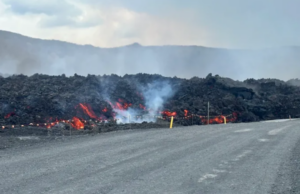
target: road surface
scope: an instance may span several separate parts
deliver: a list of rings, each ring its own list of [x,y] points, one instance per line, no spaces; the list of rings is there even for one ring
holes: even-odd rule
[[[0,193],[6,194],[15,193],[25,194],[32,193],[46,193],[99,194],[103,193],[116,194],[124,193],[133,194],[187,194],[192,193],[233,194],[300,193],[300,120],[285,120],[281,122],[264,122],[241,124],[216,125],[183,127],[179,128],[123,131],[88,136],[76,137],[62,141],[49,142],[36,144],[30,147],[17,147],[0,151]]]

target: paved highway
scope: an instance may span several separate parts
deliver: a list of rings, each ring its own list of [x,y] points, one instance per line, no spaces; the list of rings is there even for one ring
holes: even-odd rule
[[[233,194],[300,193],[300,120],[261,122],[257,123],[197,126],[168,129],[134,130],[114,132],[89,136],[76,137],[62,141],[55,141],[36,144],[30,147],[12,148],[0,151],[0,193],[6,194],[15,193],[25,194],[32,193],[51,193],[60,194],[64,193],[81,194],[118,194],[122,193],[133,194],[204,194],[208,193],[217,194]]]

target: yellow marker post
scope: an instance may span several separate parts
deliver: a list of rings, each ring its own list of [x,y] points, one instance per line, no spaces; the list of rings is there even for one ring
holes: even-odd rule
[[[226,117],[224,115],[224,124],[226,124]]]
[[[173,117],[172,115],[170,125],[170,130],[172,128],[173,124]]]

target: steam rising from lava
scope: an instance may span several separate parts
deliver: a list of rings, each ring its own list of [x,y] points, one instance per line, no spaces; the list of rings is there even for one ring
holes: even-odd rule
[[[151,112],[154,113],[155,113],[161,110],[162,109],[165,102],[167,100],[174,95],[174,91],[171,86],[168,82],[159,82],[157,81],[147,85],[147,87],[143,88],[142,87],[142,92],[145,98],[145,101],[146,107],[150,108]]]
[[[140,86],[139,89],[141,92],[142,99],[145,100],[145,106],[140,104],[138,108],[133,108],[131,103],[128,103],[121,99],[116,102],[112,103],[109,98],[106,98],[116,114],[115,117],[117,119],[117,123],[131,123],[154,122],[157,120],[156,115],[163,113],[163,106],[166,101],[174,94],[174,91],[169,83],[165,81],[156,81],[144,86]],[[148,112],[148,116],[140,116],[143,111],[144,114],[146,110]]]

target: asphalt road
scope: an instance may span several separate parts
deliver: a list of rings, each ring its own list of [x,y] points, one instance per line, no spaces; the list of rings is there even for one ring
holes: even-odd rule
[[[200,194],[212,193],[217,194],[233,194],[300,193],[300,119],[291,121],[199,126],[165,129],[122,131],[74,138],[70,139],[36,144],[30,147],[17,147],[0,151],[0,193],[6,194],[13,193],[25,194],[30,193],[59,193],[85,194],[92,193],[98,194],[105,193],[117,194],[121,193],[136,194],[187,194],[191,193]]]

